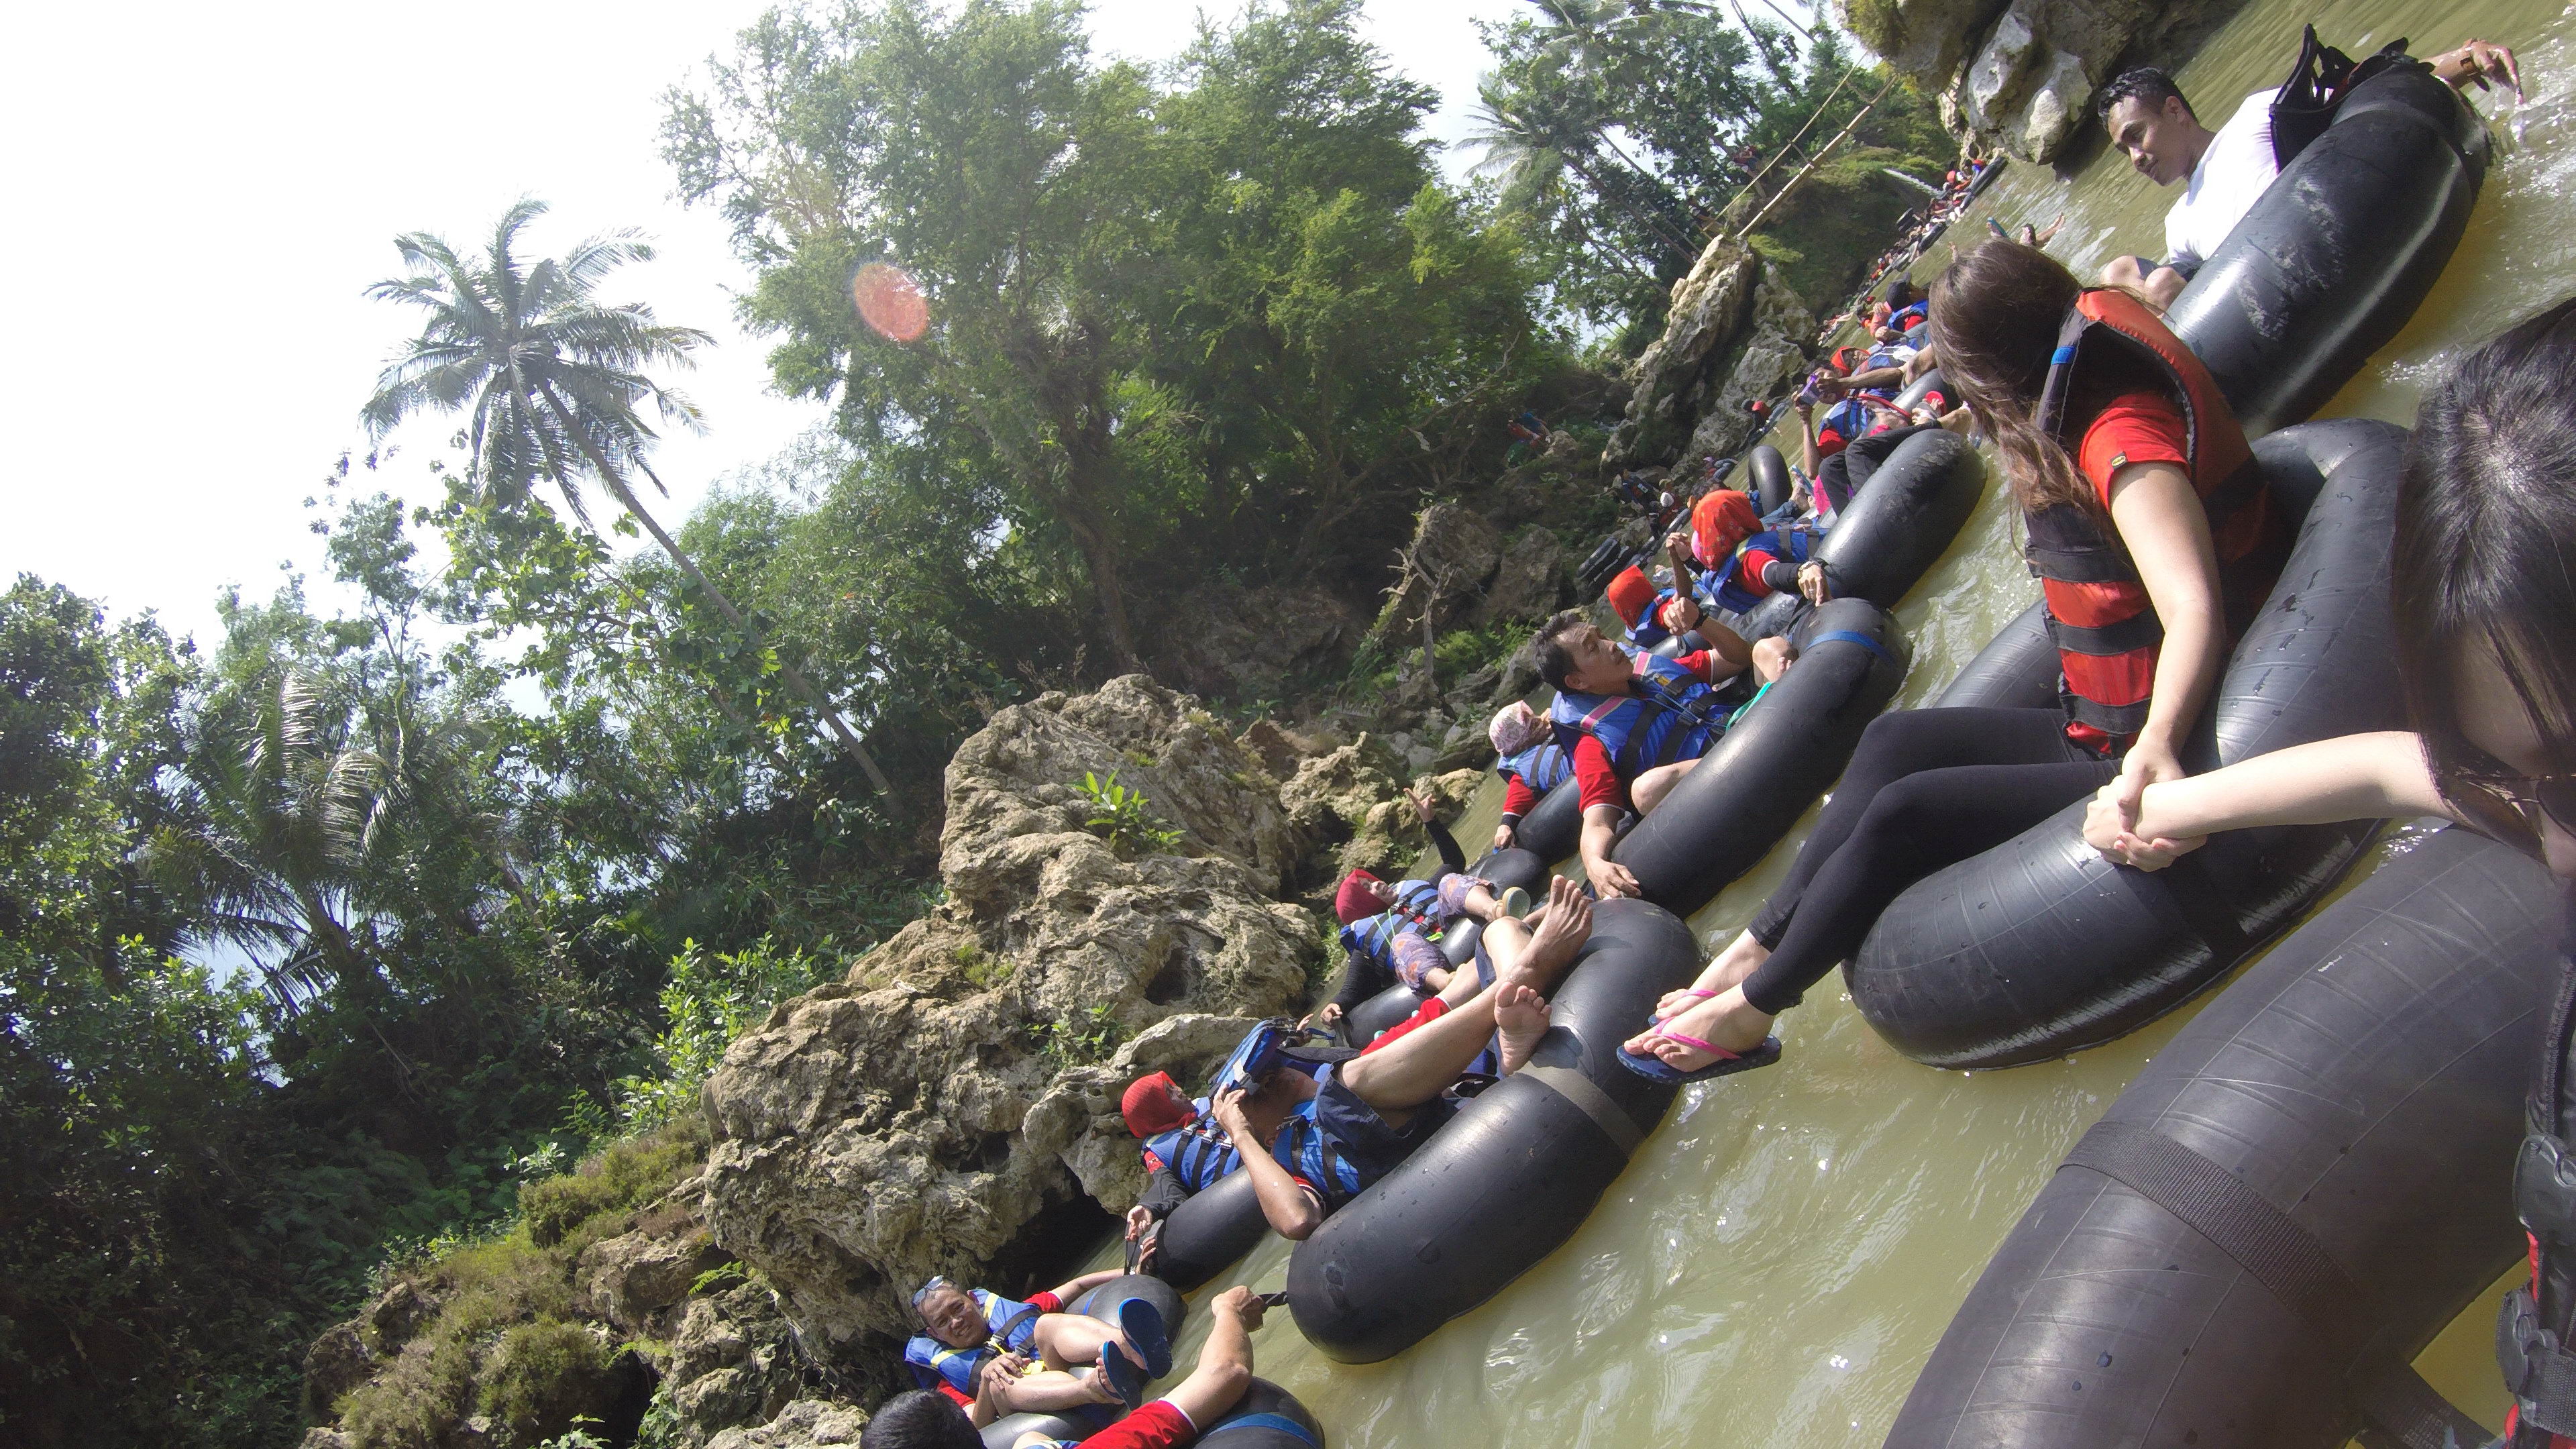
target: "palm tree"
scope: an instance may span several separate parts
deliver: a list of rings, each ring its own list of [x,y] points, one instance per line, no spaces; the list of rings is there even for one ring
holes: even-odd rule
[[[702,330],[660,324],[645,304],[605,306],[592,297],[599,282],[619,265],[652,258],[653,250],[630,229],[584,240],[561,258],[524,263],[513,251],[520,232],[547,209],[541,201],[523,197],[496,224],[480,267],[468,263],[441,237],[416,231],[395,239],[413,273],[374,284],[368,296],[420,307],[428,314],[421,331],[383,372],[361,418],[378,438],[422,410],[468,411],[469,479],[502,506],[518,506],[539,478],[553,481],[577,521],[590,522],[577,476],[588,472],[640,524],[732,627],[758,643],[758,632],[646,509],[629,482],[637,472],[668,496],[645,456],[658,436],[638,409],[649,400],[663,422],[703,428],[695,405],[644,374],[652,364],[694,365],[693,351],[713,339]],[[881,771],[838,711],[825,703],[801,673],[781,660],[781,677],[816,713],[881,793],[890,789]]]

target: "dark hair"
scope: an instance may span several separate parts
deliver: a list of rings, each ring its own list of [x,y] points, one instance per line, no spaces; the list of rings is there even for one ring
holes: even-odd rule
[[[913,1390],[897,1395],[881,1407],[863,1426],[860,1449],[982,1449],[982,1439],[963,1410],[939,1392]]]
[[[1893,309],[1900,309],[1910,304],[1914,296],[1914,286],[1909,276],[1899,276],[1888,283],[1883,299],[1886,305]]]
[[[2028,513],[2056,503],[2071,503],[2099,514],[2100,501],[2062,444],[2039,429],[2034,416],[2063,320],[2083,289],[2072,274],[2045,253],[2012,240],[1993,237],[1947,267],[1932,286],[1930,342],[1946,380],[1955,385],[1981,431],[1995,440],[2019,505]]]
[[[1535,635],[1531,646],[1537,671],[1543,682],[1561,692],[1567,690],[1567,679],[1575,666],[1571,653],[1565,642],[1566,636],[1590,621],[1581,610],[1564,610],[1548,619]]]
[[[2196,112],[2177,86],[2170,74],[2157,67],[2143,66],[2125,71],[2113,79],[2099,94],[2096,101],[2097,115],[2106,120],[2117,103],[2129,99],[2139,100],[2149,111],[2159,111],[2168,98],[2181,102],[2186,114],[2197,120]]]
[[[2567,411],[2576,390],[2576,297],[2520,323],[2463,360],[2422,402],[2408,452],[2396,516],[2392,592],[2399,669],[2411,721],[2426,743],[2429,765],[2443,784],[2463,766],[2487,763],[2459,726],[2457,661],[2483,649],[2495,659],[2561,769],[2576,768],[2576,575],[2565,550],[2576,534],[2576,422]]]

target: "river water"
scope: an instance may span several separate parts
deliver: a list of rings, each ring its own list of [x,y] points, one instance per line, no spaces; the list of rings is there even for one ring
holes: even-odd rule
[[[2200,1003],[2119,1042],[2067,1060],[1998,1072],[1939,1072],[1906,1061],[1876,1037],[1829,979],[1779,1025],[1788,1055],[1780,1067],[1688,1089],[1574,1239],[1486,1304],[1389,1363],[1339,1366],[1309,1347],[1283,1311],[1256,1335],[1258,1372],[1287,1386],[1318,1414],[1338,1449],[1476,1445],[1476,1449],[1781,1449],[1878,1443],[1974,1277],[2067,1149]],[[2423,56],[2475,35],[2512,45],[2522,58],[2530,99],[2481,98],[2501,147],[2463,245],[2413,324],[2322,412],[2410,422],[2419,390],[2450,358],[2576,287],[2576,9],[2489,0],[2458,4],[2258,0],[2222,29],[2178,78],[2213,121],[2287,71],[2304,22],[2356,57],[2403,34]],[[2002,490],[1993,482],[1957,544],[1897,612],[1916,655],[1896,708],[1925,703],[1998,627],[2036,596],[2016,553]],[[1990,213],[2009,224],[2067,217],[2051,250],[2083,276],[2123,252],[2162,253],[2161,215],[2175,193],[2150,187],[2107,149],[2070,178],[2018,162],[1950,233],[1966,247]],[[2433,1383],[2495,1427],[2504,1410],[2491,1362],[2489,1295],[2418,1362]],[[1812,826],[1812,811],[1763,864],[1690,921],[1704,946],[1723,942],[1749,918]],[[1282,1287],[1290,1245],[1272,1237],[1220,1282]],[[1471,845],[1491,829],[1499,792],[1490,790],[1457,831]],[[1949,254],[1939,242],[1917,271],[1926,281]],[[1206,1327],[1195,1313],[1182,1349],[1193,1355]]]

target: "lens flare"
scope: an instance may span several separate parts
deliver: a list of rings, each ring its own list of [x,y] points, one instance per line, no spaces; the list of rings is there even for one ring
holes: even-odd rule
[[[890,340],[905,344],[919,340],[927,331],[930,308],[915,279],[906,270],[887,262],[871,262],[859,268],[851,283],[851,292],[859,315],[871,329]]]

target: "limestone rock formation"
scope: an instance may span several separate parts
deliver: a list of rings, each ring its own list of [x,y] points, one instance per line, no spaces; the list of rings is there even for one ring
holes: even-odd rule
[[[1768,283],[1760,255],[1723,237],[1710,242],[1686,277],[1676,284],[1665,333],[1640,356],[1635,368],[1636,387],[1627,413],[1603,452],[1604,467],[1615,470],[1666,464],[1731,451],[1749,427],[1746,402],[1775,395],[1806,362],[1805,338],[1814,335],[1814,318],[1792,293]]]
[[[2129,65],[2171,60],[2194,37],[2234,10],[2242,0],[2190,0],[2162,5],[2136,0],[1842,0],[1843,20],[1864,43],[1926,92],[1940,95],[1943,119],[1964,138],[1982,144],[1999,144],[2033,161],[2053,161],[2090,115],[2091,99],[2100,86]]]
[[[1279,898],[1298,886],[1318,839],[1284,801],[1267,760],[1187,699],[1136,675],[1079,698],[1052,693],[1000,712],[951,761],[941,859],[948,900],[855,964],[847,979],[784,1005],[735,1042],[704,1092],[715,1135],[706,1173],[707,1219],[721,1245],[759,1271],[806,1349],[864,1381],[887,1381],[910,1321],[907,1292],[934,1271],[967,1276],[1019,1242],[1042,1212],[1112,1175],[1081,1114],[1036,1110],[1066,1069],[1114,1062],[1121,1043],[1141,1043],[1158,1024],[1184,1016],[1250,1017],[1285,1012],[1303,1000],[1321,957],[1318,919]],[[1170,841],[1130,838],[1121,850],[1086,826],[1092,809],[1070,782],[1111,772],[1144,794]]]
[[[821,1400],[799,1399],[785,1406],[768,1423],[752,1428],[737,1427],[723,1431],[710,1440],[707,1449],[807,1449],[811,1447],[856,1444],[869,1415],[853,1406]]]

